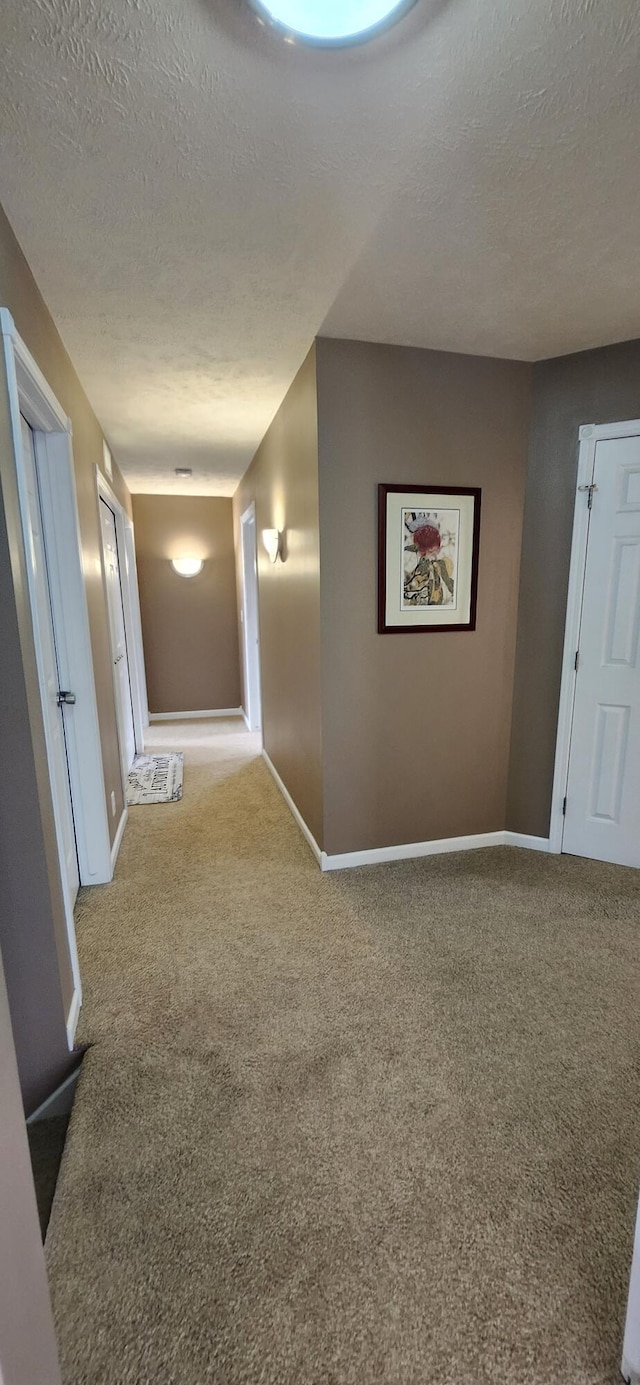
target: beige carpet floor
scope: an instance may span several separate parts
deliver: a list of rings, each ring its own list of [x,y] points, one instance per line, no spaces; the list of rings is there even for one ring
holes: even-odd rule
[[[83,1067],[46,1243],[65,1385],[368,1385],[610,1385],[618,1373],[640,1154],[638,955],[640,872],[501,848],[322,876],[258,755],[256,741],[231,722],[154,727],[150,748],[186,750],[185,791],[181,804],[132,808],[113,885],[82,892],[78,928],[85,997],[79,1039],[93,1044]]]

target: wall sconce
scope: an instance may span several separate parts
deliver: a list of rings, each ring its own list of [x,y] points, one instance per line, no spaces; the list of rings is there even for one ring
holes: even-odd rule
[[[262,540],[271,562],[275,563],[279,556],[282,560],[283,543],[284,533],[276,529],[266,529],[262,531]]]
[[[197,557],[185,556],[171,559],[171,565],[176,573],[185,578],[194,577],[200,574],[204,565],[203,559]]]

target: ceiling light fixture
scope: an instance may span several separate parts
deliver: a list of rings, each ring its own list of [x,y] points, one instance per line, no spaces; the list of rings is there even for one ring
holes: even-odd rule
[[[339,46],[365,41],[397,21],[413,7],[417,0],[248,0],[260,18],[266,19],[281,30],[289,41],[296,38],[319,46]]]
[[[184,556],[171,559],[171,564],[175,572],[182,577],[194,577],[200,574],[204,565],[203,559],[191,556]]]
[[[175,467],[175,475],[180,478],[188,478],[192,476],[192,468],[187,468]]]

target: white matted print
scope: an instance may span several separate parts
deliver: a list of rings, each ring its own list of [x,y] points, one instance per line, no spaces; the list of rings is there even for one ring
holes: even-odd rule
[[[480,506],[480,491],[476,489],[412,490],[406,487],[381,485],[379,491],[379,633],[437,630],[469,630],[475,628]]]

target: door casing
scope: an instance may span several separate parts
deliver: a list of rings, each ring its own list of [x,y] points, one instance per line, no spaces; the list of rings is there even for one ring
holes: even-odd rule
[[[96,466],[96,504],[102,497],[113,512],[115,520],[129,672],[136,753],[143,753],[145,732],[149,725],[149,720],[139,595],[135,557],[135,543],[133,522],[127,514],[101,471]],[[101,543],[100,548],[106,604],[106,581]],[[126,783],[122,783],[126,802]]]
[[[114,511],[101,496],[99,504],[102,552],[112,669],[112,679],[117,722],[122,781],[125,786],[136,755],[135,731],[128,650],[124,622],[124,608],[120,570],[120,546],[117,540]]]
[[[66,912],[73,912],[80,882],[77,839],[69,774],[67,740],[74,712],[74,706],[59,705],[59,692],[67,686],[60,676],[61,663],[54,625],[51,590],[56,577],[56,555],[47,552],[42,517],[42,488],[35,444],[38,436],[27,422],[23,420],[22,466],[24,471],[31,542],[26,549],[30,586],[36,598],[37,607],[31,611],[33,628],[36,635],[36,656],[45,730],[49,775],[51,784],[59,859]]]

